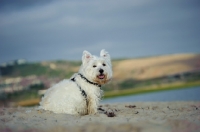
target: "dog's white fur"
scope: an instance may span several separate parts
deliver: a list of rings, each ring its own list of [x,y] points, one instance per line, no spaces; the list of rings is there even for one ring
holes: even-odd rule
[[[102,95],[102,90],[96,85],[92,84],[88,82],[84,79],[77,73],[70,78],[72,79],[73,77],[75,81],[65,79],[52,87],[48,89],[41,101],[40,104],[40,108],[47,110],[53,111],[55,113],[80,114],[79,115],[91,114],[95,114],[97,112],[97,108],[101,97]],[[83,52],[82,60],[82,64],[79,70],[80,75],[81,74],[90,81],[99,84],[97,85],[102,85],[106,83],[111,80],[112,76],[112,67],[111,63],[110,56],[103,48],[100,53],[100,57],[95,56],[90,54],[87,50]],[[87,97],[83,96],[81,92],[80,88],[86,92],[87,96]],[[103,74],[99,73],[101,68],[103,70]]]

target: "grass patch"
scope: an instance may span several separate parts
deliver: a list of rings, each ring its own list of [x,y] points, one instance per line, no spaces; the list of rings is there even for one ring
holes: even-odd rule
[[[40,98],[34,98],[36,99],[31,99],[17,102],[16,105],[17,106],[34,106],[39,104],[40,100]]]
[[[110,98],[120,96],[124,96],[138,94],[153,92],[160,91],[169,90],[176,89],[185,88],[189,88],[195,86],[200,86],[200,81],[194,81],[196,82],[191,82],[179,83],[175,83],[163,85],[151,86],[148,87],[134,88],[122,90],[110,91],[105,92],[104,97],[105,98]]]

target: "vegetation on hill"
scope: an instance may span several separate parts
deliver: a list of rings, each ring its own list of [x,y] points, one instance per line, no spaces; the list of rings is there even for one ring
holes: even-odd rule
[[[56,77],[65,78],[70,77],[73,73],[73,69],[80,66],[81,62],[77,62],[73,61],[69,62],[70,61],[63,61],[59,60],[61,61],[44,62],[38,63],[28,63],[20,65],[16,65],[10,66],[3,68],[1,68],[3,78],[4,77],[17,77],[19,76],[24,77],[32,75],[41,76]]]
[[[113,60],[112,62],[113,66],[114,80],[120,81],[129,80],[149,80],[147,79],[157,78],[165,76],[174,75],[174,74],[187,72],[189,71],[200,70],[200,55],[196,54],[177,54],[173,55],[163,56],[150,57],[131,59],[121,59]],[[73,73],[78,72],[78,70],[81,64],[81,61],[69,61],[59,60],[57,61],[49,61],[38,63],[28,63],[21,65],[17,65],[9,66],[3,69],[1,69],[2,75],[8,77],[26,76],[33,75],[42,76],[55,77],[65,78],[70,77]]]

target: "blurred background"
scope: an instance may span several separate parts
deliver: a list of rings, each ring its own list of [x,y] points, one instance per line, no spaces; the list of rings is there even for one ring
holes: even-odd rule
[[[155,91],[161,91],[171,89],[190,88],[191,95],[184,95],[190,93],[187,91],[184,93],[179,92],[181,96],[172,100],[200,100],[200,98],[197,94],[200,86],[200,16],[200,2],[197,0],[170,0],[166,1],[154,0],[109,0],[111,1],[104,0],[98,1],[90,0],[86,1],[74,0],[0,0],[0,106],[25,106],[37,104],[45,90],[56,83],[65,78],[69,78],[74,72],[77,72],[81,63],[81,58],[83,50],[87,50],[93,54],[98,55],[101,49],[106,49],[111,55],[113,62],[113,66],[114,76],[112,82],[102,88],[105,90],[105,98],[123,95],[137,95],[144,93]],[[177,95],[174,89],[172,93],[165,94],[167,98],[163,99],[157,95],[154,96],[156,101],[170,101],[168,96]],[[137,100],[141,101],[151,100],[153,97],[142,100],[144,97]],[[124,99],[127,101],[137,101],[135,97],[134,99]],[[190,96],[195,98],[185,98]]]

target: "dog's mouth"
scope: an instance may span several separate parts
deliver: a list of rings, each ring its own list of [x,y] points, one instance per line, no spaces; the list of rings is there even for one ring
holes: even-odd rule
[[[104,79],[105,77],[105,75],[103,74],[101,74],[97,76],[99,79]]]

